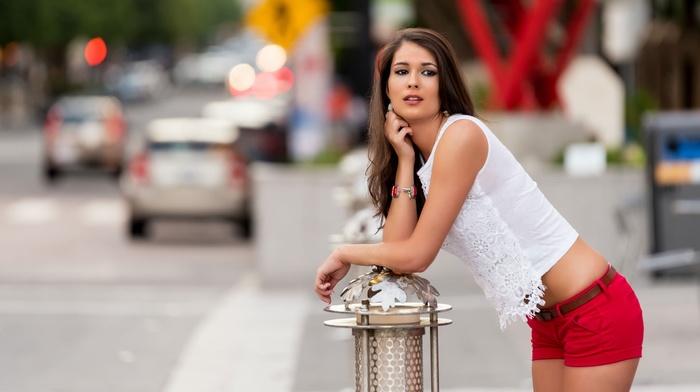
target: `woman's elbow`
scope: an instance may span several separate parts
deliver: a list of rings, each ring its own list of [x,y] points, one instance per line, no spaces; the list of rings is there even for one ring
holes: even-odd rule
[[[398,270],[395,270],[395,272],[403,274],[407,274],[420,273],[424,272],[432,263],[434,259],[421,254],[415,254],[407,259]]]

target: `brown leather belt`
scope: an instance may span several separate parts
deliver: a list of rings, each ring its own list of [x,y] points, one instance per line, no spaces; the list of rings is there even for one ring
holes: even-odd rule
[[[558,307],[554,307],[542,309],[538,313],[534,313],[536,318],[542,321],[548,321],[553,319],[560,315],[570,312],[588,302],[604,291],[598,283],[588,290],[575,299]],[[617,272],[611,265],[610,268],[606,275],[601,278],[601,282],[606,286],[610,285]]]

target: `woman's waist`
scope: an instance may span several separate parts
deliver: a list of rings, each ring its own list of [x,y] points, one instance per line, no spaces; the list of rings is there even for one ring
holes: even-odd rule
[[[568,300],[587,288],[597,280],[604,276],[609,269],[609,262],[599,253],[586,244],[582,239],[578,238],[571,247],[560,260],[555,263],[542,277],[542,281],[546,288],[544,298],[546,304],[542,307],[549,307],[561,302]]]

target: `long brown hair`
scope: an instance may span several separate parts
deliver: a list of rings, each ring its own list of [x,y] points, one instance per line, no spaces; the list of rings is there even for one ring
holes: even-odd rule
[[[418,45],[430,52],[436,59],[438,69],[440,110],[453,114],[457,113],[475,115],[473,103],[469,95],[466,82],[459,68],[456,54],[453,48],[445,38],[435,31],[419,28],[408,28],[395,33],[385,46],[378,53],[375,65],[375,75],[370,103],[368,141],[369,163],[367,170],[369,194],[377,211],[377,215],[386,218],[392,198],[390,193],[395,180],[398,163],[398,158],[393,148],[384,135],[385,112],[390,101],[386,93],[388,80],[394,55],[404,42],[410,42]],[[421,165],[420,159],[415,159],[414,183],[418,190],[416,207],[419,216],[425,201],[425,197],[418,177],[415,173]],[[420,154],[416,148],[416,158]]]

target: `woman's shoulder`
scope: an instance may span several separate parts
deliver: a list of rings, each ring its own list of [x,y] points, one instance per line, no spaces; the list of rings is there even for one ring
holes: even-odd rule
[[[489,129],[485,122],[478,117],[474,115],[465,114],[461,113],[457,113],[449,116],[448,121],[450,125],[460,123],[470,123],[475,125],[482,129]]]
[[[483,156],[484,160],[488,152],[489,144],[487,138],[480,125],[473,121],[459,121],[462,117],[453,121],[446,128],[440,142],[437,147],[436,160],[457,161],[467,157],[472,157],[477,158]],[[463,115],[465,119],[472,116]]]
[[[482,141],[487,142],[484,133],[484,129],[485,125],[477,118],[473,116],[462,114],[456,114],[449,117],[445,128],[443,138],[448,138],[452,142],[458,143],[460,142],[477,142]]]

